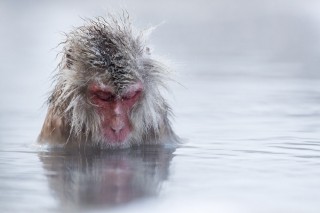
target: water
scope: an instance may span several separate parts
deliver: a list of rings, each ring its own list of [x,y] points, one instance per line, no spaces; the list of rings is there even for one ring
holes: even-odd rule
[[[1,1],[0,6],[1,27],[0,56],[0,68],[2,76],[0,80],[1,101],[0,110],[0,212],[151,212],[219,212],[224,213],[275,212],[319,213],[320,187],[320,81],[318,68],[319,32],[317,11],[319,4],[311,1],[307,4],[285,0],[259,4],[254,1],[212,1],[148,3],[126,3],[127,8],[135,14],[139,26],[168,21],[155,32],[151,40],[155,47],[154,52],[161,53],[174,62],[173,66],[178,73],[174,78],[181,84],[171,83],[172,96],[168,96],[175,113],[173,121],[176,132],[185,142],[179,147],[143,147],[126,150],[94,152],[89,150],[76,151],[48,150],[38,146],[35,142],[45,116],[46,108],[42,106],[50,86],[49,77],[57,62],[54,58],[56,51],[51,49],[62,39],[58,31],[68,31],[70,26],[82,23],[77,15],[90,16],[100,14],[110,5],[116,7],[117,3],[96,0],[92,3],[36,3],[29,2],[17,4],[13,1]]]

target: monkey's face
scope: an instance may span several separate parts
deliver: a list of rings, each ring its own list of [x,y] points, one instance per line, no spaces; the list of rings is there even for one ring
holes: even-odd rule
[[[120,144],[124,142],[129,138],[131,133],[133,130],[132,122],[130,120],[130,116],[131,112],[134,107],[139,101],[141,97],[143,91],[143,87],[141,82],[134,83],[129,85],[121,92],[117,92],[113,86],[93,82],[88,87],[88,96],[91,102],[96,108],[98,113],[101,118],[101,128],[102,136],[107,143]]]

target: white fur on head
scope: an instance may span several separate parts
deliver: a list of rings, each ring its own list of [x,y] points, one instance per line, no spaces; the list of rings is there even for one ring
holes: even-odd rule
[[[89,143],[92,145],[97,145],[103,148],[127,147],[133,144],[150,143],[159,143],[163,138],[173,135],[168,117],[170,113],[170,109],[160,92],[160,87],[165,85],[164,81],[167,77],[168,69],[161,63],[152,58],[148,49],[145,45],[145,39],[142,32],[135,31],[132,27],[128,14],[124,13],[123,15],[117,18],[115,16],[109,15],[107,19],[100,17],[93,20],[88,20],[85,25],[77,28],[68,35],[64,43],[63,56],[59,68],[59,72],[57,76],[57,84],[49,100],[49,104],[52,109],[54,114],[62,117],[70,127],[69,137],[70,141],[77,141],[80,143]],[[111,86],[120,94],[129,85],[140,80],[144,87],[143,95],[139,102],[135,104],[130,116],[133,128],[133,131],[125,142],[120,144],[110,143],[103,137],[101,123],[101,118],[98,114],[95,107],[90,101],[87,95],[87,88],[90,82],[95,82]]]

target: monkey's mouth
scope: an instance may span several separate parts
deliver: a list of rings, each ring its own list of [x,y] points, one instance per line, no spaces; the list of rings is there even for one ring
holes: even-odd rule
[[[121,131],[116,132],[111,129],[110,129],[106,131],[105,130],[104,134],[107,143],[124,143],[127,139],[129,137],[130,131],[125,129],[119,130]]]

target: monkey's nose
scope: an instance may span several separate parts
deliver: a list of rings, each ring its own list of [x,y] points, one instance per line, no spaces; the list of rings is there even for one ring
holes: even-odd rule
[[[117,134],[122,130],[124,126],[124,122],[119,118],[115,118],[111,123],[111,126],[110,126],[113,131]]]
[[[122,129],[124,127],[120,126],[112,126],[111,128],[116,134],[120,134],[119,133]]]

